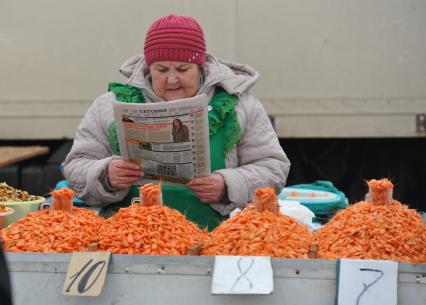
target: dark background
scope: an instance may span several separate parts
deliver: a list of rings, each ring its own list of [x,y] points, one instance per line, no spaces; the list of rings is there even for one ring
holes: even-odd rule
[[[280,139],[281,145],[292,163],[287,185],[313,182],[317,180],[329,180],[348,197],[350,203],[356,202],[363,199],[367,189],[365,180],[371,179],[390,178],[395,185],[394,192],[394,198],[412,207],[426,212],[426,138],[393,138],[391,139]],[[60,164],[72,146],[72,140],[59,140],[49,141],[36,140],[32,141],[0,141],[0,145],[45,145],[51,147],[48,155],[38,157],[4,168],[0,169],[0,182],[5,181],[10,185],[30,192],[35,195],[45,195],[52,190],[57,182],[63,179],[60,172]]]
[[[407,138],[399,139],[394,138],[390,139],[281,139],[280,143],[292,164],[287,185],[311,182],[318,180],[329,180],[340,190],[344,192],[348,198],[350,203],[354,203],[363,199],[367,191],[366,180],[372,179],[389,178],[394,184],[394,198],[412,207],[422,211],[426,211],[426,138]]]

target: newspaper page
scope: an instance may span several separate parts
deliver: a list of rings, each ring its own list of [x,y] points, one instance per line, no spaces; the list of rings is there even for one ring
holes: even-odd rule
[[[144,175],[142,179],[156,181],[160,180],[166,184],[183,184],[194,178],[207,175],[211,173],[208,116],[208,102],[206,94],[201,94],[194,97],[170,102],[144,103],[131,104],[133,103],[114,102],[113,108],[118,140],[122,158],[141,165]],[[138,184],[142,184],[140,180]]]

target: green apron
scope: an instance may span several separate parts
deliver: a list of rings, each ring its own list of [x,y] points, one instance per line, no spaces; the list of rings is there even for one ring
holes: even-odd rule
[[[238,100],[238,97],[228,94],[223,88],[217,88],[213,97],[209,104],[213,108],[209,113],[209,122],[211,171],[213,171],[225,168],[225,155],[239,139],[240,133],[240,129],[234,108]],[[174,186],[164,185],[162,187],[163,203],[166,205],[179,211],[196,224],[202,229],[206,228],[210,231],[214,229],[220,222],[227,218],[214,210],[207,204],[202,202],[189,188],[184,185]],[[110,83],[109,90],[115,93],[117,101],[132,103],[143,103],[144,99],[140,88],[114,83]],[[139,186],[134,185],[122,202],[110,205],[100,212],[105,216],[116,211],[121,207],[125,207],[129,205],[132,198],[139,197]],[[110,146],[115,155],[120,155],[114,122],[108,127]]]

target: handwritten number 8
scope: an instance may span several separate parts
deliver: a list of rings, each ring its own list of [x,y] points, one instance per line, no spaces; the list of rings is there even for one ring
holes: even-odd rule
[[[77,289],[78,293],[83,293],[90,289],[96,282],[107,262],[103,261],[99,261],[91,266],[85,273],[81,278],[78,284]],[[66,292],[69,292],[71,287],[74,283],[85,270],[93,261],[93,259],[90,259],[81,269],[70,277],[71,281],[72,280],[68,287],[67,286]],[[93,273],[98,267],[99,266],[101,266],[96,276],[92,282],[88,285],[88,281],[91,276]]]

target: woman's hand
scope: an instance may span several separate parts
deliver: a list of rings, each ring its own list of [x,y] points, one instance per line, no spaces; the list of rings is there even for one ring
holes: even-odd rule
[[[108,181],[110,185],[113,189],[123,189],[127,188],[131,186],[143,176],[143,173],[139,165],[137,165],[129,161],[124,160],[120,159],[112,159],[108,166],[108,171],[107,175]]]
[[[206,203],[210,203],[219,202],[225,197],[226,193],[226,185],[222,175],[215,173],[217,174],[212,174],[208,176],[194,179],[190,181],[187,185],[199,198],[202,202]]]

